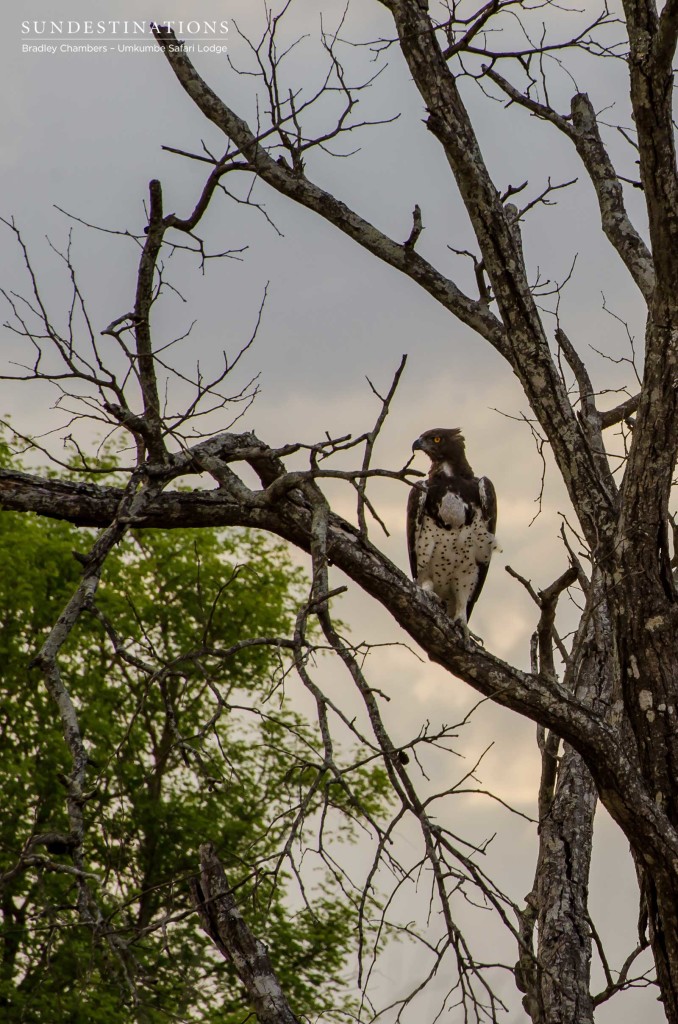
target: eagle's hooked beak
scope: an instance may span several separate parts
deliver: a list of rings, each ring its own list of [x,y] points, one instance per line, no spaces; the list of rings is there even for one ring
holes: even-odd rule
[[[419,450],[424,450],[424,444],[421,438],[419,438],[413,442],[412,447],[412,452]]]

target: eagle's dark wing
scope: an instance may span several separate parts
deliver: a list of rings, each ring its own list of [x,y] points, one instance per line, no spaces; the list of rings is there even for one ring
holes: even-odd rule
[[[495,534],[497,521],[497,502],[495,489],[491,481],[486,477],[482,477],[478,481],[482,514],[490,533]]]
[[[492,482],[486,477],[482,477],[478,481],[481,514],[489,533],[496,534],[497,512],[497,506],[496,493]],[[478,563],[478,579],[467,604],[467,621],[476,602],[482,590],[489,568],[489,558],[486,563]]]
[[[417,580],[416,539],[418,530],[419,530],[426,500],[426,488],[412,487],[408,498],[407,511],[407,542],[411,572],[414,579]]]

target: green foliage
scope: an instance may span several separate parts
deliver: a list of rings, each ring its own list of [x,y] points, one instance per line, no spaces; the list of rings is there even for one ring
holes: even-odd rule
[[[3,803],[0,830],[1,915],[0,1019],[41,1024],[184,1021],[241,1022],[248,1007],[230,965],[218,955],[200,929],[189,900],[188,879],[196,870],[200,843],[214,842],[253,930],[267,942],[293,1006],[303,1015],[336,1015],[350,1006],[340,995],[344,962],[355,933],[350,908],[322,873],[309,883],[313,911],[289,890],[279,851],[307,793],[306,829],[312,829],[325,803],[340,813],[347,797],[323,772],[320,740],[280,698],[290,661],[282,648],[257,644],[228,654],[229,647],[246,638],[290,636],[303,581],[283,547],[252,533],[196,531],[148,532],[130,537],[108,560],[94,610],[80,618],[60,661],[63,677],[77,707],[89,757],[85,860],[103,916],[97,937],[79,919],[72,859],[58,844],[29,846],[31,837],[49,832],[68,834],[64,780],[71,767],[58,715],[30,661],[77,584],[80,566],[71,552],[85,550],[91,538],[65,524],[4,512],[0,517],[0,666],[0,787]],[[351,785],[364,806],[375,811],[386,798],[383,772],[362,768]]]

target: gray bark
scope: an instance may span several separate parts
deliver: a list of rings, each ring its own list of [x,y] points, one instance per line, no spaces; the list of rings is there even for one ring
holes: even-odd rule
[[[300,1024],[299,1018],[294,1014],[284,994],[269,957],[267,947],[249,929],[229,887],[224,870],[211,843],[200,847],[201,873],[192,883],[192,896],[204,929],[224,956],[231,961],[261,1024]]]

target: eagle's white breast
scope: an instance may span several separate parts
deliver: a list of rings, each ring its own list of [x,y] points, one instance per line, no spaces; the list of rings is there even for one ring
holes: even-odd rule
[[[439,510],[439,514],[442,521],[449,527],[460,528],[465,524],[466,516],[466,504],[463,500],[460,495],[453,492],[447,492],[440,501]]]
[[[450,492],[441,499],[439,510],[440,518],[448,528],[441,527],[429,516],[424,513],[415,540],[415,548],[417,563],[417,581],[423,588],[434,592],[447,606],[448,612],[452,617],[466,619],[466,605],[478,581],[480,565],[487,565],[496,545],[495,538],[488,530],[480,509],[476,508],[470,525],[465,523],[467,505],[459,495]]]

